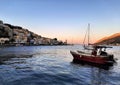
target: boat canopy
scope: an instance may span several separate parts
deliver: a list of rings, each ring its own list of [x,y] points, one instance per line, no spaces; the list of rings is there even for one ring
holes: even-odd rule
[[[92,46],[97,49],[108,48],[113,48],[111,46],[107,46],[99,45],[94,45],[96,46]]]

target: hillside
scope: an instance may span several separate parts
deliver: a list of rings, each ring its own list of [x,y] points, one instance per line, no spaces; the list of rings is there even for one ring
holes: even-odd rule
[[[110,36],[106,37],[105,37],[97,41],[95,44],[101,44],[114,45],[120,45],[120,33],[116,33]]]
[[[67,42],[63,42],[58,40],[57,38],[53,38],[53,39],[42,36],[32,32],[25,28],[19,26],[15,26],[7,23],[2,23],[4,22],[0,20],[0,45],[19,45],[17,44],[24,45],[62,45],[67,44]]]

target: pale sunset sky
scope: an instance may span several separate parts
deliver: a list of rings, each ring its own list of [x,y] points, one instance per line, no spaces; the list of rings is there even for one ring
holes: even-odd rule
[[[14,25],[23,26],[21,27],[26,28],[29,30],[42,36],[52,38],[56,38],[59,40],[65,41],[66,39],[68,42],[69,43],[74,43],[78,44],[83,42],[83,40],[87,27],[88,23],[90,23],[91,42],[94,42],[99,39],[106,36],[112,35],[112,34],[120,32],[120,0],[0,0],[0,20],[2,20],[6,23],[8,23]]]

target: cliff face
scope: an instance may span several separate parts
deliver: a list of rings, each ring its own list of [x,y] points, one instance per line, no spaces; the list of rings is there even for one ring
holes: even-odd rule
[[[114,45],[120,45],[120,33],[118,33],[111,35],[112,36],[105,37],[97,41],[95,44],[101,44]]]
[[[36,34],[32,32],[27,29],[23,28],[19,26],[15,26],[10,24],[4,23],[2,23],[4,22],[0,20],[0,44],[2,41],[2,44],[5,43],[5,40],[10,40],[6,42],[12,44],[16,44],[20,43],[18,44],[31,45],[40,45],[40,44],[44,45],[42,44],[47,45],[52,45],[65,44],[61,41],[58,41],[57,38],[52,39],[50,38],[43,37],[40,35]],[[8,39],[5,39],[6,38]]]

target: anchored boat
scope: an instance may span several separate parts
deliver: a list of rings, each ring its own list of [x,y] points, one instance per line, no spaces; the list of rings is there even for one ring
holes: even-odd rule
[[[87,52],[79,51],[73,52],[75,51],[70,51],[71,55],[72,53],[73,58],[73,62],[81,63],[94,64],[98,66],[102,66],[106,65],[109,66],[113,65],[114,61],[115,62],[113,54],[108,54],[106,50],[107,48],[111,48],[113,47],[98,45],[91,45],[91,48],[88,47],[90,47],[89,40],[89,33],[88,36],[88,42],[87,47],[85,44],[83,45],[84,49],[91,51],[89,53]],[[88,31],[90,28],[90,24],[88,24]]]

